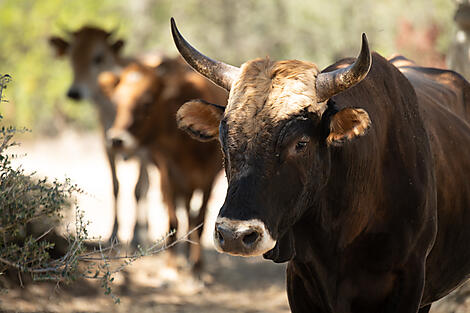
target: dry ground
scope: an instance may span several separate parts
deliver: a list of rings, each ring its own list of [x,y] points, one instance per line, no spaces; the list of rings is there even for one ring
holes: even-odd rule
[[[259,258],[241,258],[218,254],[212,248],[210,235],[218,208],[222,204],[226,188],[225,180],[221,174],[209,205],[209,216],[206,222],[206,231],[204,235],[204,243],[207,268],[203,278],[205,285],[193,279],[184,270],[177,274],[166,267],[166,255],[162,254],[141,259],[116,276],[112,291],[121,299],[121,304],[115,306],[111,297],[104,294],[97,281],[82,280],[73,284],[56,288],[52,283],[26,284],[25,289],[12,285],[7,294],[0,294],[0,312],[182,312],[209,313],[216,312],[239,313],[271,312],[276,313],[289,312],[285,290],[284,273],[285,267]],[[91,221],[89,231],[92,236],[106,238],[111,232],[113,215],[111,186],[109,170],[104,157],[100,136],[96,134],[81,135],[73,132],[65,132],[58,138],[24,143],[16,152],[27,153],[26,157],[19,158],[16,162],[23,165],[26,170],[35,170],[41,175],[59,178],[69,177],[88,193],[79,197],[79,205],[85,212],[85,218]],[[120,162],[118,169],[121,185],[120,210],[119,215],[122,228],[119,233],[120,240],[125,241],[129,240],[134,219],[132,189],[136,179],[136,164],[132,161]],[[148,204],[152,237],[157,238],[165,233],[167,220],[165,210],[162,206],[158,183],[158,173],[154,168],[151,173],[152,184]],[[467,285],[465,289],[434,306],[432,313],[470,313],[470,286]]]
[[[82,281],[56,289],[51,283],[29,284],[23,289],[17,288],[10,290],[7,295],[0,296],[0,311],[11,312],[149,312],[175,313],[179,312],[214,313],[218,312],[237,313],[249,313],[262,312],[285,313],[289,312],[284,284],[284,265],[270,264],[260,258],[252,259],[244,259],[217,254],[211,250],[207,256],[208,263],[205,278],[207,282],[204,286],[184,272],[176,276],[165,268],[165,256],[147,257],[137,262],[116,276],[113,285],[113,292],[120,300],[121,304],[114,304],[110,296],[105,296],[97,281]]]

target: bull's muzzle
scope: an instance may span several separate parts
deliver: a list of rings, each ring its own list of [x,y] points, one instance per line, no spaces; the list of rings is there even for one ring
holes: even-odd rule
[[[216,221],[214,235],[214,242],[216,249],[220,252],[236,255],[245,256],[252,256],[261,255],[275,247],[276,242],[271,236],[267,230],[264,223],[257,219],[244,221],[240,220],[234,220],[222,217],[219,217]]]

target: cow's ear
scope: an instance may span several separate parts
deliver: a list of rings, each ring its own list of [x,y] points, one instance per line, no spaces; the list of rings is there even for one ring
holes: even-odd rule
[[[328,145],[335,146],[340,146],[347,141],[359,136],[363,136],[367,131],[371,124],[371,121],[368,114],[365,110],[358,108],[345,108],[332,115],[330,119],[329,130],[329,134],[326,140]]]
[[[224,111],[224,107],[214,104],[209,103],[203,100],[191,100],[180,107],[177,113],[176,118],[178,127],[188,133],[192,137],[200,141],[210,141],[218,138],[220,120]]]
[[[67,54],[68,49],[69,47],[69,43],[63,39],[59,37],[54,36],[49,38],[49,42],[50,46],[54,49],[55,52],[57,57],[61,57]]]
[[[110,98],[116,86],[119,84],[120,78],[119,76],[112,72],[106,71],[107,72],[102,72],[98,77],[98,82],[101,89],[104,94],[109,98]]]
[[[125,43],[124,40],[120,39],[119,39],[111,45],[111,48],[114,53],[119,54]]]

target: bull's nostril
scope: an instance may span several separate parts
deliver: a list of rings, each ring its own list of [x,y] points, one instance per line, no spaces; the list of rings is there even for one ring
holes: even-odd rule
[[[216,235],[218,240],[221,246],[222,245],[224,244],[224,237],[222,233],[217,229],[216,231]]]
[[[242,240],[245,245],[249,246],[256,242],[259,237],[259,233],[255,231],[252,231],[244,236],[243,236]]]

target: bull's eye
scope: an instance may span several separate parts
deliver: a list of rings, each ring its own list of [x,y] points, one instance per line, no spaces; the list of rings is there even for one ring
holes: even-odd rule
[[[104,56],[101,54],[96,55],[93,59],[93,63],[96,65],[100,65],[99,64],[103,63],[104,59]]]
[[[142,106],[146,109],[147,109],[152,106],[152,102],[150,101],[144,101],[142,104]]]
[[[303,151],[307,148],[309,141],[310,140],[306,137],[304,137],[296,143],[295,147],[295,151],[298,153]]]

